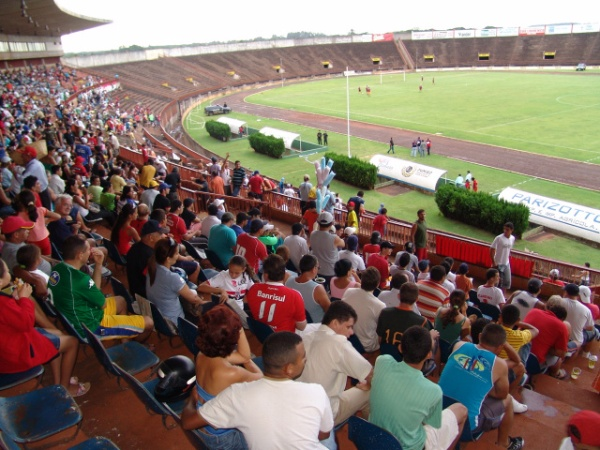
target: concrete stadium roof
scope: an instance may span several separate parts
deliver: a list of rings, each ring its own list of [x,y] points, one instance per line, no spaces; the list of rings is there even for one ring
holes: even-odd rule
[[[66,10],[58,6],[54,0],[3,0],[0,9],[0,34],[27,36],[35,36],[56,37],[110,23],[110,20],[99,19],[83,16]]]

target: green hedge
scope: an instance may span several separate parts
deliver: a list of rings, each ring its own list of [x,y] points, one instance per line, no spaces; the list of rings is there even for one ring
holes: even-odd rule
[[[285,145],[283,139],[265,135],[261,133],[250,134],[249,139],[250,145],[256,152],[270,156],[274,158],[281,158],[285,150]]]
[[[364,189],[373,189],[377,180],[377,167],[370,163],[362,160],[356,157],[349,157],[337,153],[329,152],[324,155],[326,159],[330,159],[334,161],[334,170],[336,174],[336,179]]]
[[[525,205],[510,203],[496,198],[489,194],[482,192],[476,192],[451,185],[443,185],[437,191],[435,195],[436,204],[444,216],[488,231],[495,234],[502,233],[504,223],[509,222],[514,224],[514,234],[519,237],[528,229],[529,210]]]
[[[231,131],[229,125],[219,122],[212,120],[207,121],[205,126],[207,131],[211,137],[224,141],[228,141],[231,136]]]

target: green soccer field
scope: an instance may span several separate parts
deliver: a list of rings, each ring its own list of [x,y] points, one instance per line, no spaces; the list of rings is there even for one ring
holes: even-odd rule
[[[424,75],[424,90],[418,94],[419,74],[397,75],[383,75],[381,85],[379,76],[354,77],[350,79],[351,92],[351,119],[422,131],[422,133],[441,133],[448,136],[532,151],[541,147],[532,145],[532,150],[517,146],[513,133],[506,133],[515,145],[481,138],[491,133],[474,132],[474,124],[479,127],[485,122],[480,114],[471,111],[475,108],[481,111],[494,110],[495,114],[489,113],[487,121],[511,114],[502,112],[502,101],[491,107],[491,99],[480,99],[477,105],[473,104],[479,96],[464,97],[451,92],[462,90],[460,85],[478,84],[466,91],[475,92],[499,91],[499,79],[511,78],[509,73],[444,72]],[[489,192],[498,192],[508,186],[600,209],[600,193],[516,174],[433,154],[427,161],[429,165],[446,169],[451,174],[471,170],[480,182],[480,189]],[[284,177],[295,186],[299,185],[304,173],[314,174],[314,169],[305,159],[277,160],[252,152],[245,138],[224,143],[210,138],[203,128],[205,117],[201,106],[192,111],[184,122],[185,128],[200,144],[223,156],[229,151],[231,160],[240,159],[246,168],[260,168],[262,173],[276,179]],[[341,117],[346,115],[346,97],[345,78],[276,88],[249,97],[247,101]],[[369,209],[375,209],[384,202],[391,216],[412,221],[418,208],[423,207],[429,211],[428,220],[430,227],[489,241],[494,237],[478,229],[445,218],[439,214],[432,196],[414,192],[392,197],[376,191],[369,191],[366,196]],[[597,259],[597,250],[569,239],[557,237],[549,241],[537,242],[518,241],[516,247],[522,250],[526,248],[546,256],[580,264],[584,261]],[[303,140],[314,141],[317,129],[235,112],[230,116],[247,122],[250,127],[259,128],[269,126],[302,134]],[[565,134],[571,137],[570,144],[584,140],[591,152],[580,152],[592,163],[591,149],[598,147],[598,133],[593,132],[597,127],[590,122],[586,125],[556,133],[557,139]],[[363,139],[351,138],[352,154],[365,159],[387,150],[387,146]],[[527,81],[534,86],[560,78],[579,82],[579,76],[542,74],[519,74],[521,91],[530,92]],[[347,139],[345,135],[329,132],[329,149],[345,153]],[[358,189],[334,180],[331,188],[345,200]],[[358,95],[357,88],[368,84],[372,87],[372,96]],[[600,120],[600,107],[588,107],[589,113]],[[442,95],[442,85],[454,86],[446,95]],[[450,111],[444,112],[449,106],[440,106],[439,97],[452,106]],[[586,139],[581,139],[581,128],[589,129]],[[437,99],[418,104],[426,96]],[[586,77],[595,79],[596,86],[600,87],[600,77]],[[560,145],[553,145],[555,151],[565,151]],[[441,124],[446,124],[444,131],[440,131]],[[435,87],[431,82],[431,77],[435,77]],[[554,136],[544,142],[554,142]],[[502,95],[497,93],[494,97],[502,99]],[[397,145],[396,151],[402,153],[402,149]],[[353,111],[361,109],[360,115]],[[435,97],[429,94],[435,90]],[[596,144],[590,144],[595,137]]]

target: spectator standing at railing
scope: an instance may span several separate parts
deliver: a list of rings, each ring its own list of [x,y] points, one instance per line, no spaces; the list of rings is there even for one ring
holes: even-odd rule
[[[419,209],[417,212],[418,218],[413,225],[411,232],[411,240],[413,243],[416,250],[415,252],[418,259],[421,260],[427,258],[427,230],[426,213],[424,209]]]
[[[245,175],[246,177],[245,170],[241,166],[241,162],[237,159],[234,164],[233,174],[231,180],[232,191],[232,195],[236,197],[240,195],[240,191],[244,183]]]
[[[299,187],[300,205],[302,213],[303,215],[306,210],[309,199],[309,194],[312,188],[312,184],[309,182],[310,178],[308,174],[305,174],[303,178],[303,183],[301,183]]]

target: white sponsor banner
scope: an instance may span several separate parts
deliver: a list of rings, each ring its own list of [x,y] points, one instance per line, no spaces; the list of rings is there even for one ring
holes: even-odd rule
[[[572,30],[572,24],[565,24],[563,25],[547,25],[546,28],[546,34],[548,35],[563,34],[570,34]]]
[[[378,154],[371,158],[370,163],[376,166],[378,170],[378,175],[427,190],[435,192],[436,186],[438,181],[446,172],[446,170],[431,167],[420,164],[414,162]]]
[[[471,38],[475,37],[475,30],[454,30],[454,37],[457,38]]]
[[[536,35],[544,35],[545,31],[545,26],[536,26],[534,27],[520,27],[519,31],[519,35],[523,36]]]
[[[501,28],[497,29],[497,36],[499,37],[514,36],[518,36],[519,34],[519,28],[517,27],[503,27],[505,28]]]
[[[571,235],[581,238],[600,243],[600,210],[595,209],[580,205],[546,197],[512,188],[505,188],[498,197],[512,203],[523,204],[529,208],[530,212],[530,222],[538,224]]]
[[[450,39],[454,38],[454,30],[437,30],[433,31],[433,39]]]
[[[412,40],[423,40],[432,39],[433,37],[433,32],[431,31],[413,31],[412,30],[411,35]]]
[[[497,30],[498,29],[495,28],[491,29],[479,29],[475,30],[475,36],[478,37],[496,37],[497,35]]]
[[[572,32],[575,33],[600,32],[600,24],[596,23],[588,23],[586,24],[573,24],[573,27]]]

